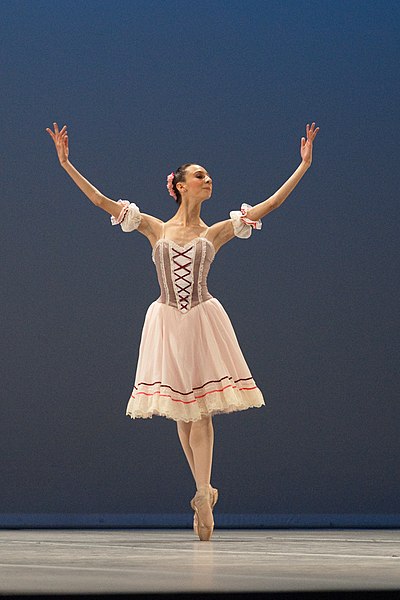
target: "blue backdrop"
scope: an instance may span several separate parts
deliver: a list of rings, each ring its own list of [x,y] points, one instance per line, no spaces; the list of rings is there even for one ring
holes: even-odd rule
[[[312,167],[283,205],[263,219],[263,228],[246,240],[234,239],[218,253],[209,277],[209,291],[222,302],[230,317],[248,364],[265,397],[266,407],[214,418],[215,442],[212,482],[220,491],[215,523],[267,524],[400,525],[398,470],[400,412],[398,398],[398,261],[399,3],[349,0],[209,1],[12,1],[0,3],[2,80],[1,143],[2,256],[0,474],[1,481],[0,524],[189,524],[194,485],[173,421],[158,417],[132,421],[124,413],[131,392],[145,310],[160,295],[148,240],[137,232],[126,234],[110,224],[109,215],[92,205],[59,166],[53,143],[44,128],[68,124],[71,163],[108,197],[133,200],[143,211],[168,221],[177,207],[166,191],[166,175],[186,160],[202,164],[213,174],[214,193],[201,212],[207,225],[226,218],[244,202],[256,204],[272,194],[297,169],[306,122],[321,127],[315,142]]]

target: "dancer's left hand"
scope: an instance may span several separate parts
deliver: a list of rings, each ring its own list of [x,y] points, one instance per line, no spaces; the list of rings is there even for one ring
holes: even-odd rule
[[[301,139],[301,149],[300,149],[302,160],[305,163],[310,166],[312,162],[312,152],[313,142],[319,130],[319,127],[315,128],[315,122],[312,122],[311,129],[308,123],[306,129],[307,141],[303,136]]]

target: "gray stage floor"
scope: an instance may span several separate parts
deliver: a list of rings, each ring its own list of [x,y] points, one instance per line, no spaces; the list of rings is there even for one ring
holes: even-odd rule
[[[30,530],[0,531],[0,593],[95,593],[205,592],[282,591],[400,589],[400,531],[378,530],[215,530],[211,542],[200,542],[191,530]]]

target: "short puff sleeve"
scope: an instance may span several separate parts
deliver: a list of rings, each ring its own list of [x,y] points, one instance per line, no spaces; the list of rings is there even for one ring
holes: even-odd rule
[[[133,231],[139,227],[141,220],[141,215],[140,211],[138,207],[135,203],[130,202],[126,200],[119,199],[118,202],[122,206],[121,211],[118,217],[111,216],[111,224],[116,225],[121,224],[121,229],[125,232],[129,232]]]
[[[260,219],[257,221],[252,220],[246,216],[248,211],[252,206],[245,203],[242,203],[240,211],[230,211],[230,217],[232,221],[235,236],[245,239],[250,237],[252,233],[252,229],[262,229],[262,223]]]

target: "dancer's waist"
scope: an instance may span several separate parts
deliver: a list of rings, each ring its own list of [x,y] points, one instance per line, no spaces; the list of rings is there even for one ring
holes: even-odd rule
[[[207,291],[209,290],[203,288],[200,295],[197,295],[197,297],[181,297],[171,296],[167,297],[165,293],[161,293],[160,297],[156,301],[167,305],[177,309],[178,310],[183,313],[187,313],[190,309],[214,297]]]

